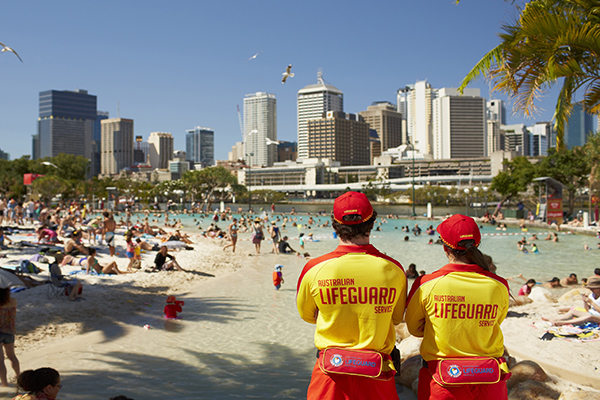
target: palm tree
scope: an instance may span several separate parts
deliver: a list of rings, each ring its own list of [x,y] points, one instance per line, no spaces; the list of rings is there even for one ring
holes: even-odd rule
[[[500,35],[501,43],[485,55],[465,77],[459,89],[461,91],[472,81],[482,75],[486,75],[494,84],[493,90],[501,91],[515,98],[514,110],[530,115],[536,110],[535,101],[542,93],[562,80],[562,86],[557,102],[554,116],[557,135],[556,149],[564,149],[564,128],[572,109],[572,100],[578,90],[583,89],[583,101],[586,111],[593,114],[600,114],[600,0],[531,0],[523,9],[518,20],[514,24],[503,26],[504,33]]]

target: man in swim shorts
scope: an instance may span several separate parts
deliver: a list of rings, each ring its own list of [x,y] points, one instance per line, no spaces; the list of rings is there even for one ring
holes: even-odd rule
[[[391,355],[395,347],[396,336],[394,326],[402,321],[406,302],[407,282],[404,270],[399,262],[383,254],[370,244],[370,234],[377,215],[364,193],[348,192],[335,200],[332,225],[339,239],[339,246],[332,252],[308,262],[301,273],[297,287],[297,308],[302,319],[316,325],[315,342],[318,354],[307,395],[307,399],[398,399],[394,380],[395,370]]]
[[[114,256],[115,252],[114,239],[116,226],[116,222],[114,220],[112,213],[108,211],[103,212],[104,220],[104,226],[103,233],[104,239],[109,247],[110,257]]]

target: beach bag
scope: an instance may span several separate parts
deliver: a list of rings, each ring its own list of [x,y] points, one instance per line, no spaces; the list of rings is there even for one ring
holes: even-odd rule
[[[72,289],[72,287],[70,286],[65,286],[65,290],[64,292],[65,296],[69,296]],[[82,287],[80,287],[78,293],[80,296],[82,293]]]
[[[389,355],[369,350],[355,350],[340,348],[328,348],[320,352],[319,366],[322,371],[327,374],[340,374],[366,377],[381,380],[387,380],[392,379],[396,372],[395,370],[383,371],[383,362],[392,358]]]
[[[502,378],[502,370],[500,364],[503,359],[499,359],[486,357],[469,357],[465,358],[453,358],[443,359],[438,362],[435,372],[432,376],[435,381],[442,386],[447,386],[469,384],[494,384],[499,382]]]
[[[41,270],[30,261],[28,260],[21,260],[20,265],[20,271],[23,272],[27,273],[38,274]]]

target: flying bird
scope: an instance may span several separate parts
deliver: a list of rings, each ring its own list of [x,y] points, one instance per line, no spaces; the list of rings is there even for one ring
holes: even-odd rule
[[[19,59],[22,63],[23,62],[21,58],[17,53],[15,50],[10,47],[5,45],[6,44],[0,43],[0,46],[2,46],[2,48],[0,51],[0,53],[7,52],[7,51],[10,52],[14,53]]]
[[[288,77],[294,77],[294,73],[291,73],[292,64],[291,64],[286,68],[286,72],[282,73],[283,77],[282,79],[282,83],[283,85],[286,81]]]
[[[253,59],[257,58],[258,55],[262,53],[262,51],[259,51],[259,52],[253,55],[252,57],[248,58],[246,62],[248,62]]]
[[[269,138],[265,138],[266,144],[268,145],[277,144],[277,145],[281,142],[274,140],[273,140]]]

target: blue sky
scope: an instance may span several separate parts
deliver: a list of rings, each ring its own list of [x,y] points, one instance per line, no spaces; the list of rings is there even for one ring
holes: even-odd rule
[[[3,83],[0,92],[0,149],[10,153],[12,159],[31,154],[31,135],[36,134],[39,91],[84,89],[98,97],[98,108],[116,118],[119,104],[121,118],[133,118],[135,134],[147,139],[151,131],[171,132],[175,139],[175,148],[185,150],[185,131],[198,125],[215,129],[215,159],[226,159],[231,146],[241,139],[236,106],[242,107],[244,95],[260,91],[272,93],[277,97],[278,139],[297,141],[296,98],[299,89],[316,81],[318,68],[323,70],[325,80],[344,92],[345,111],[355,113],[364,110],[374,101],[396,101],[396,89],[425,78],[435,87],[456,87],[471,68],[486,52],[498,44],[502,24],[513,20],[518,15],[512,2],[499,0],[462,0],[457,6],[454,0],[332,1],[303,1],[299,2],[250,0],[192,1],[46,1],[7,1],[2,6],[3,21],[0,27],[0,41],[14,48],[24,60],[23,64],[9,52],[0,54]],[[551,94],[539,104],[545,110],[532,119],[509,114],[508,123],[544,121],[551,119],[556,95]],[[292,63],[295,77],[281,85],[281,73]],[[489,98],[487,82],[480,80],[473,87],[481,87],[483,96]],[[245,60],[260,51],[260,55],[249,63]]]

